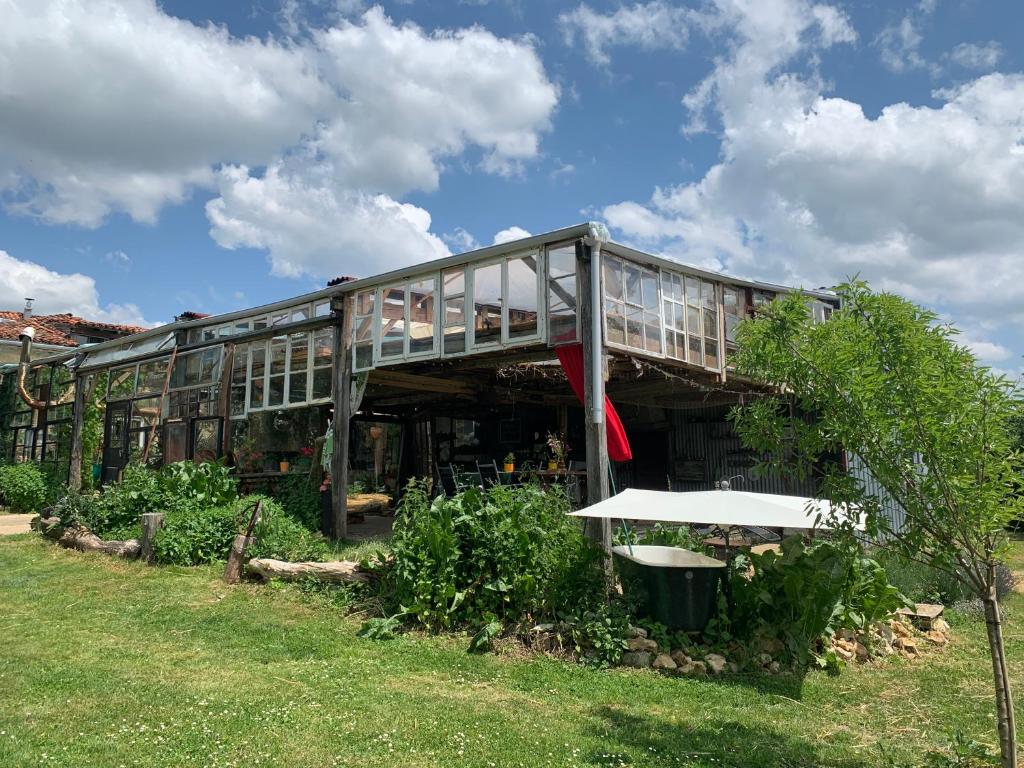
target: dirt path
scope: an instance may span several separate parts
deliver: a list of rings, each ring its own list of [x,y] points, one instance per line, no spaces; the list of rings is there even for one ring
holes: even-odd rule
[[[35,515],[27,514],[0,514],[0,536],[11,535],[30,532],[29,522]]]

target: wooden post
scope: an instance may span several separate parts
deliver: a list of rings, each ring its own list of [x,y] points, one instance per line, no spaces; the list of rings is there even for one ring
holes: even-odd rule
[[[219,385],[219,395],[218,412],[222,418],[221,443],[218,447],[221,456],[226,458],[231,450],[231,415],[230,411],[231,393],[235,348],[234,343],[228,342],[224,344],[224,351],[222,359],[222,367]]]
[[[83,439],[84,419],[85,411],[93,397],[96,384],[96,375],[81,375],[76,377],[75,386],[75,395],[73,407],[69,478],[68,487],[74,493],[81,489],[82,481]]]
[[[332,309],[337,319],[334,329],[333,356],[332,360],[334,380],[333,385],[334,416],[333,421],[333,452],[331,459],[332,537],[338,541],[347,537],[347,499],[349,448],[349,435],[351,415],[352,351],[351,343],[352,327],[352,300],[344,295],[332,301]]]
[[[226,584],[235,584],[240,582],[245,561],[245,552],[253,537],[253,532],[260,519],[262,512],[262,499],[252,507],[252,512],[244,533],[237,534],[234,539],[229,554],[223,578]]]
[[[601,303],[594,304],[593,293],[594,288],[592,266],[595,259],[600,267],[600,251],[578,240],[577,245],[577,283],[579,287],[577,298],[578,317],[583,349],[583,371],[587,469],[587,490],[588,504],[594,504],[610,497],[606,420],[603,413],[604,391],[604,355],[594,358],[594,333],[601,334]],[[588,536],[605,550],[607,557],[606,567],[610,574],[611,562],[611,525],[608,519],[590,519],[587,528]],[[599,388],[595,389],[594,367],[599,365],[603,374],[595,379],[600,382]],[[600,287],[600,273],[598,269],[598,290]],[[598,404],[598,414],[594,413]],[[600,346],[603,351],[603,341]]]
[[[152,565],[154,559],[153,546],[153,541],[158,530],[163,527],[165,516],[163,513],[143,513],[141,516],[141,551],[140,555],[141,559]]]

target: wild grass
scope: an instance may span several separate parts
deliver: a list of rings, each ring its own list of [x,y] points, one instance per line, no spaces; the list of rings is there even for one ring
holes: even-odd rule
[[[599,671],[548,658],[466,654],[466,639],[410,634],[383,643],[356,638],[359,622],[293,588],[222,584],[220,567],[149,567],[63,550],[28,535],[0,540],[0,766],[572,766],[882,766],[879,745],[890,745],[897,756],[912,759],[946,744],[954,729],[994,747],[994,710],[983,624],[955,614],[953,644],[921,660],[847,669],[837,678],[814,672],[804,677],[665,678],[646,671]],[[1015,680],[1024,680],[1024,595],[1008,597],[1007,643]]]

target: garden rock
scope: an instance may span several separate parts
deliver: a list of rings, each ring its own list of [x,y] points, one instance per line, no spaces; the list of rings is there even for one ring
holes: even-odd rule
[[[658,670],[671,671],[675,670],[677,668],[677,664],[669,654],[665,653],[661,653],[656,656],[653,662],[653,668]]]
[[[646,629],[639,627],[633,626],[629,626],[629,638],[647,638],[648,634]]]
[[[707,666],[705,661],[696,660],[692,662],[690,672],[693,675],[707,675]]]
[[[637,668],[647,668],[651,666],[652,662],[652,654],[647,651],[628,651],[622,654],[621,662],[622,666]]]
[[[692,664],[692,660],[683,650],[676,650],[671,653],[672,659],[678,667],[686,666]]]
[[[947,644],[949,640],[947,634],[936,630],[932,630],[925,633],[925,637],[931,642],[936,645],[943,646]]]
[[[868,661],[869,657],[869,653],[865,645],[859,641],[854,642],[854,653],[856,658],[859,663],[864,663]]]
[[[947,633],[952,629],[946,620],[940,617],[938,617],[933,621],[932,626],[932,630],[938,632]]]
[[[727,662],[725,658],[718,654],[713,653],[705,656],[704,660],[707,667],[713,674],[718,675],[722,673],[725,669]]]
[[[628,640],[628,649],[631,651],[637,651],[655,653],[658,651],[658,646],[656,642],[645,637],[633,637]]]

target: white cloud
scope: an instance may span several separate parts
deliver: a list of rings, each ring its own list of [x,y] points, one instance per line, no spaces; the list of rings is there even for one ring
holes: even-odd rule
[[[33,309],[36,314],[48,314],[68,312],[93,320],[138,325],[153,325],[144,319],[139,308],[133,304],[101,304],[95,281],[92,277],[78,273],[64,274],[56,272],[36,263],[17,259],[4,250],[0,250],[0,273],[5,277],[0,283],[0,307],[7,309],[22,307],[25,297],[32,297],[34,301]]]
[[[596,64],[606,66],[611,63],[607,49],[614,46],[633,45],[650,50],[672,48],[681,49],[686,45],[691,27],[700,22],[700,14],[690,9],[672,5],[661,0],[621,7],[611,13],[604,14],[583,3],[570,11],[561,13],[558,20],[567,45],[575,45],[578,41],[583,45],[590,60]]]
[[[442,238],[453,251],[457,253],[462,253],[478,249],[480,245],[476,238],[464,228],[460,227],[456,227],[455,231],[443,235]]]
[[[212,183],[211,165],[220,162],[260,162],[284,144],[296,141],[331,97],[330,88],[315,75],[308,52],[268,42],[230,37],[225,30],[214,26],[200,27],[164,14],[151,0],[52,2],[6,0],[0,32],[0,185],[12,209],[37,215],[50,222],[97,226],[110,212],[125,212],[139,221],[153,221],[162,205],[183,201],[194,186]]]
[[[261,176],[253,176],[245,166],[229,166],[219,173],[219,197],[207,203],[206,209],[211,225],[211,236],[224,248],[252,247],[268,250],[272,273],[279,276],[296,277],[306,274],[332,277],[342,275],[368,276],[414,263],[446,256],[449,252],[443,241],[429,231],[431,217],[427,211],[410,204],[402,204],[383,194],[370,194],[338,188],[327,171],[317,183],[308,171],[293,175],[280,163],[275,163]]]
[[[493,239],[493,244],[497,245],[506,243],[525,238],[530,237],[531,233],[524,229],[518,226],[511,226],[496,233]]]
[[[900,73],[912,69],[937,69],[924,58],[920,52],[920,48],[923,38],[921,30],[922,25],[934,12],[937,0],[920,0],[911,10],[898,21],[884,27],[876,39],[875,44],[879,47],[882,63],[894,73]]]
[[[1002,48],[998,42],[990,41],[986,43],[961,43],[954,47],[950,54],[950,59],[955,63],[963,68],[977,70],[990,70],[996,67],[1003,54]]]
[[[877,287],[892,290],[943,311],[961,325],[987,325],[987,337],[973,342],[980,355],[999,355],[1005,346],[998,338],[1008,323],[1024,323],[1024,263],[1019,248],[1024,239],[1024,140],[1024,75],[991,74],[934,95],[943,102],[938,107],[892,104],[870,119],[858,103],[825,94],[819,77],[795,70],[815,46],[828,46],[827,36],[810,34],[821,18],[800,0],[777,0],[737,16],[732,23],[733,51],[695,91],[689,106],[713,113],[722,126],[721,160],[697,182],[656,190],[647,202],[624,201],[603,210],[608,223],[625,238],[689,262],[753,277],[811,287],[833,284],[857,273]]]
[[[299,6],[285,2],[280,15],[288,40],[234,38],[224,27],[200,26],[167,15],[153,0],[0,0],[0,115],[0,192],[9,211],[37,216],[48,222],[98,226],[109,214],[123,212],[138,221],[153,222],[163,206],[182,201],[201,188],[221,195],[207,204],[212,236],[223,246],[267,249],[275,275],[328,275],[348,264],[348,271],[377,271],[378,264],[447,253],[442,241],[429,232],[430,214],[401,200],[412,190],[435,191],[448,160],[493,173],[518,173],[538,154],[541,135],[548,130],[559,95],[529,39],[502,39],[480,27],[430,32],[411,24],[396,25],[377,7],[349,21],[359,2],[336,2],[334,27],[311,30]]]

